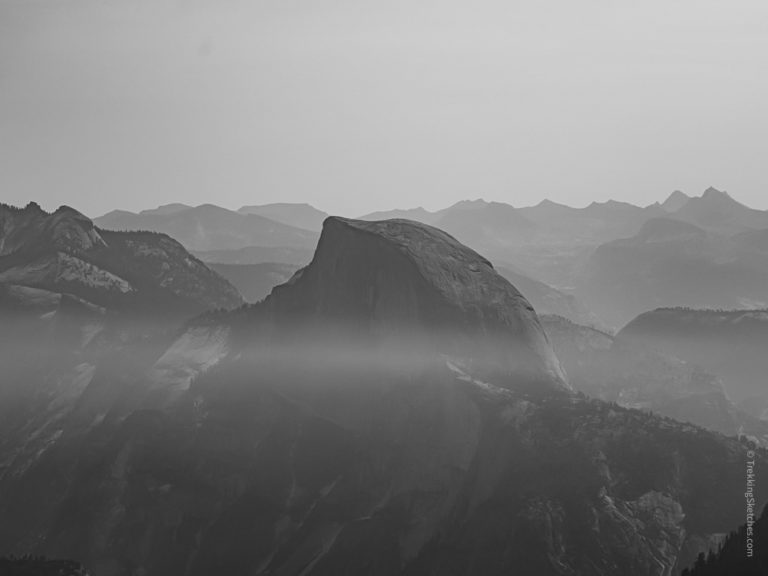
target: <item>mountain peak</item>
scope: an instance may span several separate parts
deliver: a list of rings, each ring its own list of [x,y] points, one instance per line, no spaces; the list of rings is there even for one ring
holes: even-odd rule
[[[142,210],[139,214],[145,215],[152,214],[163,215],[172,214],[186,210],[192,208],[192,206],[182,203],[170,203],[168,204],[161,205],[153,209]]]
[[[684,206],[691,198],[680,190],[675,190],[670,195],[660,206],[667,212],[675,212]]]
[[[466,209],[474,209],[483,208],[490,204],[482,198],[478,198],[474,200],[462,200],[454,204],[449,208]]]
[[[540,201],[535,207],[548,208],[565,208],[570,209],[570,207],[564,204],[552,201],[552,200],[547,198]]]
[[[721,191],[711,186],[710,186],[703,193],[702,197],[729,197],[728,193],[724,191]]]
[[[495,377],[498,385],[510,387],[522,383],[543,382],[557,389],[568,389],[566,380],[533,308],[514,286],[496,272],[490,262],[446,233],[429,225],[402,219],[375,221],[353,220],[334,216],[326,218],[313,261],[287,283],[274,289],[266,303],[272,308],[279,326],[318,322],[325,330],[328,325],[343,326],[345,334],[352,330],[362,340],[370,338],[385,345],[406,346],[412,351],[419,350],[422,356],[447,356],[467,359]]]
[[[704,192],[700,198],[700,201],[708,205],[717,206],[724,206],[740,204],[730,196],[727,192],[719,190],[710,186]]]
[[[42,214],[46,213],[45,212],[40,206],[37,202],[31,201],[24,207],[25,212],[26,211],[35,212]]]

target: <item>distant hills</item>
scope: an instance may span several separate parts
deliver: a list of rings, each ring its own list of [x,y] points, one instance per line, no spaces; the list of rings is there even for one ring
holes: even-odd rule
[[[646,312],[631,321],[617,335],[617,339],[659,351],[663,351],[700,366],[722,378],[729,394],[737,403],[753,397],[767,398],[766,377],[768,370],[768,310],[743,310],[733,311],[699,310],[679,308],[666,308]]]
[[[619,201],[595,202],[580,209],[545,200],[535,206],[516,208],[506,203],[469,199],[434,212],[419,208],[370,213],[360,218],[368,221],[402,218],[436,226],[491,259],[498,267],[516,272],[581,302],[584,312],[598,318],[602,325],[617,329],[638,314],[661,306],[682,306],[718,308],[759,308],[768,304],[768,212],[748,208],[725,193],[709,187],[701,196],[690,196],[676,190],[664,202],[642,207]],[[278,203],[245,206],[234,212],[211,205],[192,207],[182,204],[172,204],[134,214],[116,210],[94,221],[100,228],[157,230],[171,235],[206,262],[218,264],[302,266],[308,264],[326,213],[307,204]],[[266,286],[258,276],[266,267],[250,268],[254,275],[249,281],[241,268],[238,274],[243,281]],[[547,310],[584,322],[561,308]],[[264,294],[264,287],[251,294]]]
[[[577,284],[576,295],[591,309],[610,324],[620,326],[638,314],[658,307],[675,306],[734,309],[768,307],[768,253],[760,243],[761,236],[753,236],[751,232],[735,237],[728,237],[687,222],[671,218],[654,218],[645,222],[636,236],[605,243],[596,248],[586,263]]]
[[[274,203],[265,205],[243,206],[237,212],[244,214],[256,214],[287,225],[317,232],[321,230],[323,222],[329,215],[326,213],[315,208],[308,204],[286,203]]]
[[[206,204],[192,208],[178,207],[171,210],[165,209],[135,213],[117,210],[95,219],[94,224],[101,228],[120,231],[127,230],[143,230],[165,233],[176,239],[190,251],[228,250],[254,246],[301,248],[311,249],[317,238],[316,233],[276,221],[257,214],[235,212],[210,204]]]
[[[748,435],[763,446],[768,446],[768,418],[762,419],[734,402],[743,396],[738,394],[741,382],[734,379],[733,371],[724,371],[717,362],[700,363],[688,350],[699,343],[693,339],[687,348],[670,343],[662,331],[647,334],[647,341],[629,336],[622,331],[617,338],[590,327],[578,325],[563,318],[551,315],[542,317],[542,323],[574,388],[592,397],[615,402],[624,407],[650,411],[733,436]],[[756,358],[749,363],[755,365]]]
[[[246,301],[252,303],[263,299],[271,292],[274,287],[284,283],[301,267],[297,265],[278,262],[266,262],[253,264],[223,263],[212,262],[207,265],[234,285]]]

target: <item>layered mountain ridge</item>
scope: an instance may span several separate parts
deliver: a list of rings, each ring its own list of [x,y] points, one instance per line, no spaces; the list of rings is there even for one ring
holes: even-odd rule
[[[438,228],[407,221],[362,222],[329,217],[311,262],[259,304],[202,315],[172,338],[103,341],[110,362],[82,347],[64,322],[58,324],[70,369],[40,389],[20,361],[20,410],[0,405],[12,418],[0,420],[0,553],[75,557],[100,576],[208,574],[310,576],[377,574],[384,576],[501,575],[516,571],[534,576],[653,576],[674,574],[742,521],[743,465],[746,449],[755,449],[759,466],[768,465],[768,453],[741,440],[571,392],[537,314],[526,299],[483,257]],[[768,493],[768,478],[758,478],[756,493]],[[32,358],[36,371],[47,374],[50,366]]]
[[[617,335],[618,339],[644,346],[656,350],[663,349],[681,358],[697,364],[722,377],[727,384],[729,393],[737,403],[753,398],[768,397],[765,387],[765,375],[768,370],[768,364],[764,352],[768,346],[768,310],[700,310],[684,308],[661,308],[641,314],[625,326]]]
[[[23,209],[0,205],[0,283],[47,290],[56,293],[67,293],[106,308],[133,312],[153,310],[183,315],[197,313],[213,308],[237,306],[243,301],[234,287],[190,254],[177,242],[166,235],[143,232],[116,232],[99,229],[86,217],[72,208],[64,206],[49,214],[33,202]]]

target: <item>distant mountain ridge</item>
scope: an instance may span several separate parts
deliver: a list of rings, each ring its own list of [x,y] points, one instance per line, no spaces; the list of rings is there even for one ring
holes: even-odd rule
[[[365,222],[328,218],[312,261],[259,304],[201,315],[169,338],[126,340],[118,333],[106,357],[91,354],[66,330],[57,341],[71,343],[66,373],[38,389],[28,373],[48,375],[50,366],[35,361],[18,373],[19,404],[1,403],[0,456],[0,550],[61,556],[68,549],[99,576],[190,574],[438,576],[603,574],[609,576],[673,574],[742,520],[744,443],[697,427],[585,397],[569,390],[549,341],[531,304],[480,255],[441,230],[406,221]],[[768,492],[768,478],[760,477],[755,490]],[[768,453],[756,450],[759,466],[768,463]]]
[[[768,211],[757,210],[746,206],[735,200],[728,193],[710,187],[699,197],[692,197],[674,213],[674,217],[723,234],[731,235],[751,229],[768,229]]]
[[[728,391],[734,384],[727,373],[713,372],[715,366],[710,362],[706,368],[695,362],[677,346],[670,346],[663,334],[659,334],[660,346],[649,346],[630,338],[615,337],[590,327],[580,326],[560,317],[542,315],[542,323],[567,373],[574,388],[592,397],[615,402],[625,407],[651,411],[731,436],[744,435],[754,439],[760,445],[768,447],[768,419],[763,420],[733,402]],[[649,339],[657,335],[650,334]]]
[[[768,372],[768,361],[765,352],[768,348],[768,310],[702,310],[682,308],[661,308],[641,314],[626,325],[617,335],[617,339],[643,345],[655,350],[664,350],[680,358],[699,365],[722,377],[726,384],[729,395],[737,402],[754,397],[768,398],[765,377]]]
[[[311,249],[317,238],[317,233],[287,225],[257,214],[247,214],[236,212],[210,204],[206,204],[195,207],[169,211],[150,211],[137,214],[123,211],[114,211],[93,220],[99,228],[123,231],[145,230],[165,233],[176,239],[190,251],[202,251],[228,249],[239,249],[251,246],[259,246],[301,248]]]
[[[602,244],[591,255],[582,270],[576,294],[589,308],[611,325],[619,327],[640,313],[660,307],[678,306],[708,308],[740,309],[768,307],[768,250],[762,250],[757,236],[750,235],[730,238],[688,222],[669,217],[649,219],[635,236]]]
[[[71,294],[91,303],[110,309],[128,311],[155,311],[165,313],[192,314],[214,308],[238,306],[242,301],[234,287],[187,252],[178,242],[163,234],[142,232],[117,232],[101,230],[89,219],[72,208],[62,207],[50,214],[43,211],[37,204],[32,203],[21,209],[0,204],[0,283]]]
[[[263,216],[272,220],[298,228],[314,231],[320,231],[324,220],[330,215],[305,203],[271,203],[271,204],[244,206],[237,211],[243,214],[254,214]]]

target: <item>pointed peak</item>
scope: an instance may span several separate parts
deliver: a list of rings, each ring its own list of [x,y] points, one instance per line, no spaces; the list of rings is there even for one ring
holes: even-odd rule
[[[700,201],[708,205],[724,207],[734,205],[739,203],[730,196],[727,192],[719,190],[713,187],[709,187],[704,192],[700,198]]]
[[[725,197],[730,198],[727,192],[719,190],[711,186],[703,192],[702,198],[721,198]]]
[[[667,212],[675,212],[684,206],[691,198],[691,197],[679,190],[674,190],[660,206]]]
[[[44,214],[45,212],[38,203],[34,201],[30,201],[24,208],[24,210]]]

